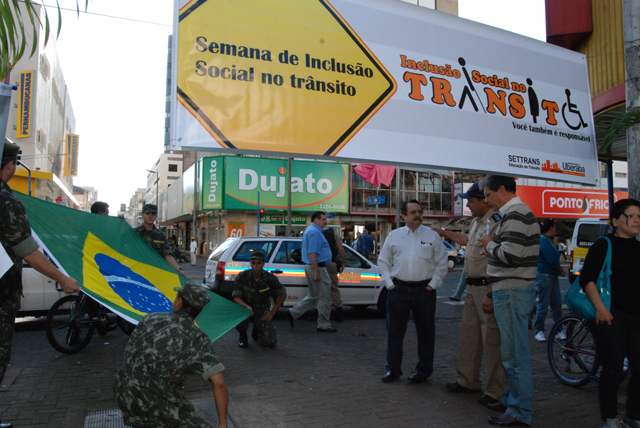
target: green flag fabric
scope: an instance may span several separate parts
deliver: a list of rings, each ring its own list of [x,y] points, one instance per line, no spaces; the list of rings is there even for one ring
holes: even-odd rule
[[[58,266],[68,275],[76,279],[85,293],[127,320],[136,324],[146,313],[171,311],[176,292],[172,290],[189,281],[180,275],[121,218],[91,214],[58,205],[15,192],[24,204],[35,237]],[[212,299],[195,321],[213,342],[250,315],[250,311],[209,291]]]

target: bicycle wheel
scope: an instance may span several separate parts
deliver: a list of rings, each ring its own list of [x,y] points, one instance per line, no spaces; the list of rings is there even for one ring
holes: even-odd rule
[[[596,373],[599,367],[594,340],[586,322],[574,315],[569,315],[560,319],[551,331],[547,346],[548,360],[555,376],[565,385],[575,387],[586,385]]]
[[[67,354],[72,354],[78,352],[87,346],[94,332],[93,314],[88,306],[84,301],[83,296],[77,296],[73,295],[63,297],[52,306],[47,316],[45,327],[47,337],[51,345],[60,352]]]

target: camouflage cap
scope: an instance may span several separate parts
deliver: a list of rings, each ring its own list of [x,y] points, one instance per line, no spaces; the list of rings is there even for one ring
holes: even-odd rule
[[[181,287],[175,287],[174,290],[181,293],[183,299],[196,309],[201,309],[205,307],[210,301],[210,297],[204,287],[198,284],[194,283],[187,283]]]
[[[20,146],[14,143],[5,140],[4,145],[2,157],[2,161],[7,161],[12,160],[17,157],[20,151]]]
[[[251,254],[250,259],[258,259],[262,261],[264,261],[264,253],[260,251],[253,251]]]
[[[154,204],[145,204],[143,207],[142,212],[143,214],[149,212],[158,212],[157,206]]]

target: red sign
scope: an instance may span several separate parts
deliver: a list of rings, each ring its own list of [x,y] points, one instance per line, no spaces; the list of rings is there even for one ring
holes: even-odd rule
[[[595,190],[564,188],[555,188],[532,186],[517,186],[517,195],[521,198],[523,202],[529,206],[537,217],[574,218],[607,218],[609,215],[609,207],[608,194],[606,190]],[[620,200],[628,197],[628,192],[624,191],[614,191],[614,201]]]

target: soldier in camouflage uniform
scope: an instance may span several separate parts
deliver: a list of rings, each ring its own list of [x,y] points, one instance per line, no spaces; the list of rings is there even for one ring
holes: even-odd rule
[[[159,229],[155,227],[155,221],[157,217],[157,206],[153,204],[145,204],[143,207],[142,214],[143,224],[135,229],[142,238],[163,258],[182,275],[186,278],[187,277],[185,273],[174,258],[166,236]]]
[[[252,336],[254,340],[258,340],[260,344],[266,348],[274,348],[277,343],[276,331],[272,319],[282,305],[286,297],[286,290],[280,283],[278,279],[274,274],[263,269],[265,264],[263,252],[255,251],[250,258],[251,269],[243,271],[236,278],[235,289],[232,294],[234,302],[252,311],[252,316],[240,323],[236,328],[240,333],[239,346],[243,348],[248,347],[247,331],[250,321],[254,323],[254,327]],[[273,300],[275,304],[271,307]]]
[[[20,147],[12,143],[4,142],[2,160],[0,166],[0,241],[12,264],[8,271],[2,273],[0,279],[0,383],[2,381],[10,359],[15,317],[20,307],[20,299],[22,292],[22,269],[23,259],[39,272],[60,283],[64,291],[68,293],[80,291],[77,281],[68,277],[54,267],[40,251],[38,245],[32,236],[26,212],[20,200],[14,195],[7,183],[15,173],[19,156]],[[13,425],[0,423],[0,428],[7,428]]]
[[[124,364],[117,372],[114,384],[114,392],[118,406],[122,412],[125,423],[135,428],[141,427],[158,428],[211,428],[210,424],[195,414],[195,409],[181,391],[181,384],[187,374],[200,374],[203,380],[211,382],[219,420],[219,427],[227,428],[227,415],[228,395],[222,372],[224,368],[215,352],[210,338],[195,325],[194,320],[211,298],[202,286],[192,283],[188,283],[181,287],[174,288],[178,293],[173,305],[173,311],[169,313],[154,313],[146,315],[140,322],[131,336],[126,348]]]

